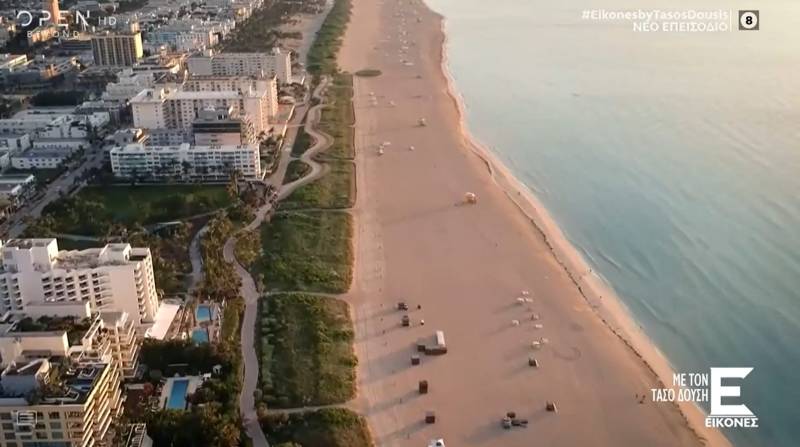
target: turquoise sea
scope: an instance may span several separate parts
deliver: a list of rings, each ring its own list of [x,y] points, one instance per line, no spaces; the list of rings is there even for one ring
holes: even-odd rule
[[[446,18],[448,66],[465,104],[469,130],[498,156],[539,197],[569,239],[618,294],[648,334],[680,372],[707,372],[709,367],[751,366],[756,369],[742,382],[742,401],[759,417],[760,429],[730,429],[726,433],[737,446],[800,446],[800,2],[796,0],[745,1],[670,1],[582,0],[549,2],[528,0],[426,0]],[[583,9],[634,10],[642,8],[668,10],[721,10],[733,12],[732,26],[737,28],[738,10],[760,8],[760,31],[698,32],[634,32],[632,23],[583,20]]]

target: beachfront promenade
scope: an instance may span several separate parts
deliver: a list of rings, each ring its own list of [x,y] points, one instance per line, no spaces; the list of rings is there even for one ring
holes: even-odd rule
[[[237,233],[226,240],[223,250],[224,258],[227,262],[232,263],[241,281],[240,293],[245,303],[245,309],[241,327],[241,344],[244,372],[244,378],[239,402],[240,412],[247,435],[253,442],[254,447],[269,446],[259,423],[255,405],[254,394],[258,384],[259,366],[255,345],[255,326],[258,310],[258,301],[261,296],[250,273],[236,259],[235,248],[238,235],[244,232],[259,231],[260,226],[273,209],[273,204],[268,202],[256,211],[254,219]],[[309,110],[304,129],[308,133],[314,137],[315,143],[299,158],[313,167],[308,175],[285,185],[283,183],[288,163],[281,163],[275,174],[268,181],[278,189],[278,198],[283,199],[297,189],[316,180],[325,173],[325,166],[312,159],[316,154],[327,149],[332,143],[332,138],[326,134],[317,131],[315,127],[319,121],[325,90],[328,84],[328,79],[323,77],[311,96],[321,101]],[[290,141],[282,155],[288,160],[292,145]],[[292,123],[302,122],[303,114],[298,112]]]

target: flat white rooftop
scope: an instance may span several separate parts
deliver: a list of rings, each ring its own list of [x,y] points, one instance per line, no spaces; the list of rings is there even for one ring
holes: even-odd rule
[[[155,321],[152,327],[147,330],[145,337],[161,340],[165,338],[172,323],[180,308],[179,304],[161,302],[155,316]]]

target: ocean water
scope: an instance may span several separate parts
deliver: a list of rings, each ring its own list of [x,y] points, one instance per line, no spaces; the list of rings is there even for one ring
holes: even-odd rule
[[[523,0],[427,0],[431,7],[446,17],[448,66],[465,103],[469,130],[500,157],[540,199],[571,241],[618,294],[640,324],[680,372],[706,372],[709,367],[750,366],[756,368],[742,384],[742,401],[760,418],[760,429],[730,429],[726,433],[736,446],[800,446],[800,182],[800,1],[772,0],[768,2],[583,0],[550,2]],[[760,8],[760,30],[701,33],[634,32],[630,23],[583,20],[583,9],[621,10],[641,8],[731,10]]]

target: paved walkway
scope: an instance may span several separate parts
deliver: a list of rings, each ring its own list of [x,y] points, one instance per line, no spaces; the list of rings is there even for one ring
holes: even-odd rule
[[[204,277],[202,256],[200,246],[201,240],[208,230],[208,224],[206,223],[195,235],[190,243],[189,256],[192,269],[189,287],[188,286],[189,295],[192,297],[193,293],[202,281]]]
[[[241,329],[241,342],[244,371],[244,378],[239,402],[240,412],[246,432],[253,442],[254,447],[268,446],[266,438],[260,426],[256,412],[254,395],[258,381],[259,365],[254,342],[259,293],[251,274],[236,260],[235,247],[238,234],[251,231],[257,231],[273,207],[272,203],[268,203],[257,210],[255,218],[245,227],[226,241],[223,251],[224,259],[233,265],[241,281],[240,293],[246,303]],[[322,102],[309,110],[305,130],[315,138],[315,144],[304,153],[301,159],[312,167],[312,171],[307,175],[291,183],[280,186],[278,197],[282,200],[298,188],[316,180],[326,172],[325,166],[313,160],[314,155],[330,147],[333,141],[331,137],[314,129],[321,115]],[[274,185],[281,185],[288,164],[280,164],[278,172],[272,177]],[[312,96],[321,100],[329,81],[327,78],[323,78]]]

